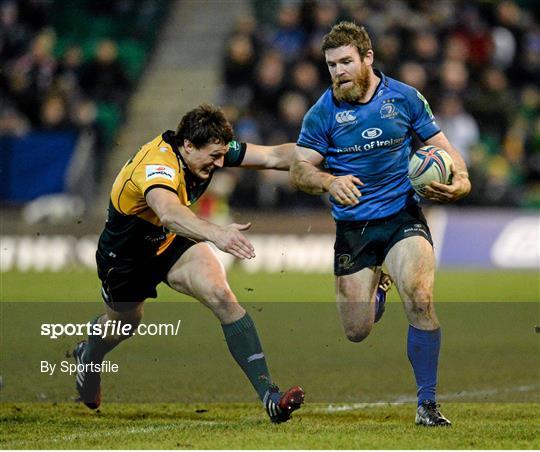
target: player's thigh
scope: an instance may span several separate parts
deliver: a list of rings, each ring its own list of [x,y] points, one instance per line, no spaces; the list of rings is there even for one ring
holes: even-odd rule
[[[209,308],[222,320],[222,316],[237,315],[242,309],[238,304],[236,298],[227,282],[225,268],[212,248],[206,243],[199,243],[189,248],[177,261],[168,272],[166,281],[175,290],[193,297],[200,301]]]
[[[350,275],[336,276],[336,297],[338,310],[343,327],[348,338],[353,341],[359,341],[364,339],[370,333],[374,320],[374,303],[376,290],[380,274],[380,267],[366,267]]]
[[[434,280],[435,260],[432,246],[426,239],[421,236],[411,236],[399,241],[391,247],[387,255],[385,261],[390,274],[396,285],[401,296],[407,298],[413,296],[424,298],[427,300],[431,299]]]
[[[431,329],[436,327],[436,318],[432,304],[435,267],[435,260],[432,246],[423,236],[411,236],[399,241],[391,248],[386,257],[386,265],[400,295],[410,322],[416,326]]]

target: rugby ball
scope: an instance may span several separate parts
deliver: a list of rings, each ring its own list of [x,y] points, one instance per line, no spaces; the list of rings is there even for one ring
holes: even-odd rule
[[[412,156],[409,162],[408,175],[415,192],[421,196],[425,196],[425,188],[430,185],[433,180],[443,184],[451,184],[452,175],[450,166],[453,162],[451,157],[444,149],[433,146],[425,146],[418,149]]]

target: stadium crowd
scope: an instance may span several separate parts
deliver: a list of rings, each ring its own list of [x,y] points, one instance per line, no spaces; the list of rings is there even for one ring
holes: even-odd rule
[[[365,25],[373,40],[376,67],[388,75],[416,87],[430,102],[439,124],[450,140],[462,153],[470,169],[474,191],[463,203],[479,205],[532,207],[540,205],[540,94],[538,84],[540,77],[540,34],[538,11],[533,9],[534,2],[520,1],[484,2],[360,0],[356,1],[318,0],[286,1],[253,2],[255,15],[239,18],[225,45],[220,100],[240,139],[256,143],[273,144],[297,140],[304,114],[330,84],[329,77],[320,45],[322,36],[339,20],[347,19]],[[285,174],[251,172],[243,175],[232,194],[232,204],[274,208],[323,204],[318,198],[296,193]]]
[[[254,15],[239,17],[225,44],[222,68],[222,85],[217,103],[223,106],[240,140],[268,145],[297,140],[304,114],[329,85],[329,76],[320,47],[321,38],[338,20],[351,19],[366,26],[374,40],[375,66],[386,74],[416,87],[427,97],[443,130],[464,156],[470,168],[474,190],[463,203],[500,206],[540,206],[540,89],[540,29],[534,0],[477,1],[335,0],[252,0]],[[0,137],[21,136],[33,131],[77,130],[92,143],[94,159],[93,178],[98,184],[103,175],[106,157],[125,112],[125,108],[155,38],[155,24],[166,9],[167,0],[55,0],[0,0]],[[245,172],[224,191],[232,190],[231,205],[266,208],[319,207],[325,200],[295,191],[286,172]]]
[[[0,0],[0,90],[0,137],[21,137],[31,132],[46,132],[76,131],[90,143],[93,151],[93,178],[98,184],[103,176],[107,152],[110,148],[115,133],[123,119],[127,102],[142,67],[145,55],[143,49],[135,56],[140,60],[129,66],[126,42],[144,49],[152,38],[148,31],[153,25],[158,7],[166,2],[159,0],[66,1],[26,0]]]

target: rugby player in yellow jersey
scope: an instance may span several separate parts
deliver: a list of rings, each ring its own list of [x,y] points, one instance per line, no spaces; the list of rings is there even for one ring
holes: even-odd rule
[[[205,191],[215,171],[227,166],[288,170],[294,154],[294,142],[274,147],[233,142],[233,130],[220,109],[207,105],[202,105],[184,115],[176,131],[167,131],[146,144],[122,168],[113,185],[106,224],[100,237],[96,256],[102,295],[105,302],[105,312],[93,321],[103,325],[110,320],[132,325],[132,332],[142,319],[144,300],[157,297],[156,286],[163,281],[177,291],[194,297],[210,309],[220,322],[231,354],[253,385],[273,422],[284,422],[304,402],[304,391],[299,387],[294,387],[282,394],[272,382],[255,326],[250,316],[240,305],[228,284],[224,268],[207,242],[240,259],[255,258],[254,247],[242,232],[250,228],[250,224],[217,225],[197,217],[189,208]],[[78,364],[89,364],[80,368],[91,369],[91,364],[101,363],[105,354],[131,335],[109,335],[105,337],[91,335],[74,349],[74,356]],[[101,403],[101,381],[99,372],[82,371],[77,374],[76,386],[82,401],[90,408],[96,409]]]

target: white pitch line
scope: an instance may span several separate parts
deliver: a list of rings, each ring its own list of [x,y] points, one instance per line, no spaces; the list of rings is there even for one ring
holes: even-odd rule
[[[149,433],[173,430],[181,428],[180,424],[167,424],[155,426],[119,428],[106,430],[90,431],[82,431],[80,432],[49,439],[46,441],[66,443],[83,439],[98,439],[106,437],[112,437],[120,435],[131,434]],[[182,423],[188,422],[191,425],[214,425],[219,423],[214,421],[194,420],[182,420]],[[23,440],[14,442],[15,444],[19,445],[27,443],[35,443],[35,440]]]
[[[540,389],[540,384],[534,385],[524,385],[511,388],[504,388],[463,391],[453,393],[437,395],[437,400],[455,401],[461,399],[469,399],[477,397],[495,395],[505,393],[518,393],[529,392]],[[336,405],[330,404],[325,408],[321,408],[314,410],[330,413],[349,411],[373,407],[401,405],[407,403],[417,402],[417,398],[407,395],[401,395],[390,401],[381,401],[361,403],[349,403]]]

